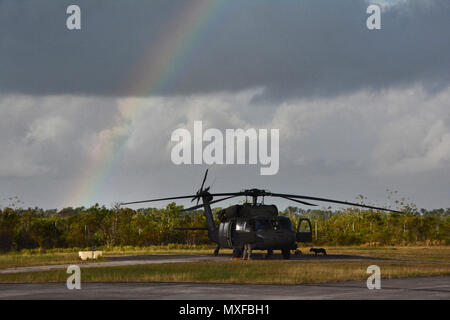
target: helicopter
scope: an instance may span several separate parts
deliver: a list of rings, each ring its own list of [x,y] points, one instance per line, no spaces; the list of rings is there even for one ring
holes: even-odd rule
[[[296,230],[288,217],[279,215],[278,207],[264,204],[264,197],[276,197],[288,200],[308,206],[318,206],[304,200],[326,202],[400,213],[402,212],[390,209],[330,199],[292,194],[273,193],[269,191],[258,189],[249,189],[231,193],[210,193],[210,187],[204,187],[208,174],[208,170],[206,170],[201,187],[195,195],[191,195],[163,198],[122,203],[119,205],[129,205],[171,200],[187,199],[192,198],[192,202],[197,201],[196,205],[182,210],[182,212],[192,211],[203,208],[203,214],[206,219],[206,228],[176,228],[184,231],[201,230],[208,231],[208,237],[210,241],[217,244],[214,255],[218,257],[220,249],[224,248],[233,249],[233,257],[237,258],[242,257],[244,245],[251,243],[254,250],[260,250],[267,251],[266,257],[272,256],[274,250],[281,250],[284,259],[290,259],[292,250],[297,250],[297,243],[312,243],[312,232],[311,221],[306,218],[300,218]],[[215,225],[211,205],[223,201],[237,197],[250,197],[253,201],[228,207],[218,212],[219,226]],[[258,203],[258,198],[263,198],[262,202]],[[222,197],[215,201],[214,197]],[[198,203],[202,200],[202,204]]]

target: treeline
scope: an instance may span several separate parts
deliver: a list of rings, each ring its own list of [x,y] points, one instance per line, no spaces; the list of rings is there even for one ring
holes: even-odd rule
[[[207,233],[203,231],[175,231],[176,227],[205,227],[205,219],[201,212],[191,213],[179,212],[182,208],[173,203],[162,209],[151,208],[135,210],[117,207],[110,209],[97,205],[90,208],[67,208],[59,211],[34,208],[25,209],[10,207],[0,209],[0,251],[5,252],[15,250],[40,248],[44,249],[101,246],[147,246],[173,243],[192,244],[208,244]],[[314,244],[327,245],[359,245],[369,243],[377,243],[383,245],[404,245],[418,243],[425,243],[435,245],[450,245],[450,209],[422,210],[405,214],[394,214],[368,210],[349,209],[336,211],[326,210],[311,210],[305,211],[295,207],[288,207],[282,214],[290,217],[295,227],[301,215],[311,219]]]
[[[450,245],[450,208],[444,209],[427,210],[423,209],[412,212],[407,209],[405,214],[391,213],[369,210],[362,210],[350,208],[340,211],[321,210],[303,211],[294,207],[288,207],[282,214],[288,216],[297,224],[300,216],[309,218],[311,221],[314,245],[360,245],[364,244],[379,245],[410,245],[414,244],[437,245]]]

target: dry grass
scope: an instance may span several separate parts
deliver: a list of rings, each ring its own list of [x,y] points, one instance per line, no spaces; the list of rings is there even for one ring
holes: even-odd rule
[[[326,247],[329,254],[333,254],[361,256],[386,259],[399,260],[430,261],[450,262],[450,246],[431,246],[429,247],[330,247]],[[4,254],[0,255],[0,269],[19,267],[46,265],[82,263],[78,257],[78,249],[68,249],[60,250],[56,249],[47,251],[31,250],[26,250],[22,252]],[[104,248],[104,257],[118,256],[156,254],[181,254],[185,255],[206,254],[212,254],[215,246],[196,246],[169,245],[165,246],[156,246],[140,248],[128,247]],[[231,253],[231,250],[222,250],[221,253]],[[301,248],[304,252],[304,248]]]
[[[293,284],[334,282],[352,280],[365,280],[368,276],[366,271],[371,262],[349,261],[344,262],[318,261],[237,261],[233,262],[207,262],[183,263],[160,265],[147,265],[120,267],[98,268],[88,268],[82,269],[81,282],[181,282],[271,284]],[[381,269],[382,278],[414,277],[425,276],[450,276],[450,265],[446,264],[414,263],[404,263],[376,262]],[[68,275],[65,270],[0,275],[0,283],[66,282]]]
[[[398,260],[428,261],[450,262],[450,246],[432,246],[428,247],[422,246],[424,247],[331,247],[326,249],[331,254],[336,254],[353,255],[377,258],[385,259]]]
[[[18,267],[34,266],[47,265],[62,264],[75,263],[81,263],[77,253],[56,253],[34,254],[20,254],[12,254],[0,255],[0,269]]]
[[[51,265],[59,264],[88,263],[90,262],[81,262],[78,256],[78,251],[88,251],[91,249],[85,249],[76,248],[72,249],[63,249],[41,250],[37,249],[31,250],[24,250],[20,252],[12,252],[4,254],[0,254],[0,269],[20,267]],[[181,254],[185,255],[206,254],[211,254],[215,247],[213,246],[199,246],[177,245],[168,245],[164,246],[155,246],[138,248],[130,247],[99,248],[98,250],[102,250],[105,257],[120,256],[142,255],[151,254],[172,255]]]

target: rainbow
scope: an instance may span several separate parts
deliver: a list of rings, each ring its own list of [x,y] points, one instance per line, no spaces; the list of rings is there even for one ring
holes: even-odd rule
[[[182,70],[184,63],[195,48],[196,43],[218,15],[220,7],[224,4],[226,0],[196,0],[194,1],[183,1],[185,7],[178,11],[161,30],[159,38],[151,43],[143,59],[136,64],[129,77],[131,85],[129,89],[130,92],[146,93],[148,95],[156,95],[170,85]],[[88,206],[97,202],[98,193],[111,173],[117,160],[120,159],[121,151],[131,133],[131,123],[142,108],[142,104],[129,102],[125,105],[121,105],[118,117],[109,129],[102,131],[97,138],[97,143],[92,148],[91,152],[81,173],[68,197],[62,202],[61,207],[72,206]]]

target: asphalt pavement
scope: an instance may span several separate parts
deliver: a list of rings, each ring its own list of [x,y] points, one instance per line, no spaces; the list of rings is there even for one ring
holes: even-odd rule
[[[223,284],[171,283],[81,283],[81,290],[68,290],[65,283],[23,284],[0,284],[0,300],[33,300],[37,299],[52,300],[294,300],[303,300],[307,299],[322,300],[362,300],[381,299],[385,300],[396,299],[406,300],[415,299],[431,299],[450,300],[450,277],[428,277],[423,278],[381,279],[381,290],[369,290],[364,282],[356,281],[322,284],[286,285],[257,285]]]

